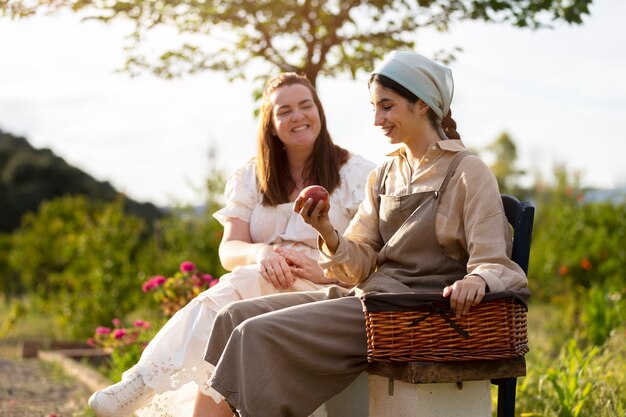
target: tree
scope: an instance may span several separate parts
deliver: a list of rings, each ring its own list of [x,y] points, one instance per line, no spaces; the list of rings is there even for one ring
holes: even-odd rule
[[[333,76],[346,72],[355,77],[359,70],[371,70],[375,62],[393,49],[414,49],[417,29],[432,27],[445,31],[451,23],[466,20],[510,23],[518,27],[538,28],[547,26],[553,21],[562,21],[572,24],[580,24],[592,0],[361,0],[257,0],[186,0],[0,0],[0,13],[10,17],[25,17],[42,10],[56,10],[67,8],[106,22],[123,18],[135,23],[125,69],[132,73],[147,69],[165,78],[206,70],[224,71],[231,79],[243,77],[254,67],[265,76],[267,68],[258,69],[258,63],[269,64],[273,70],[302,72],[315,84],[318,76]],[[155,60],[143,55],[139,47],[153,29],[170,26],[178,31],[182,41],[180,47],[164,52]]]
[[[519,176],[524,174],[525,172],[516,168],[517,152],[517,148],[511,137],[504,131],[493,143],[487,146],[486,150],[493,154],[494,160],[490,167],[497,180],[501,192],[509,194],[519,195],[522,191],[516,182]]]

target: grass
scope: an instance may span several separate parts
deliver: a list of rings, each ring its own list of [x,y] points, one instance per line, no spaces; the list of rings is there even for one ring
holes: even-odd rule
[[[20,301],[21,307],[17,307],[16,301],[8,302],[3,297],[0,302],[0,340],[17,340],[40,339],[54,339],[57,332],[55,328],[55,324],[51,317],[38,309],[34,304],[27,299]]]

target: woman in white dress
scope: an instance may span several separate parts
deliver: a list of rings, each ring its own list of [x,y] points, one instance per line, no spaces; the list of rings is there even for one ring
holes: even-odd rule
[[[335,280],[326,277],[318,265],[317,232],[293,211],[293,203],[302,189],[311,184],[323,185],[331,193],[330,217],[340,234],[347,227],[364,196],[364,188],[368,174],[375,167],[372,163],[333,144],[327,129],[324,111],[314,88],[306,78],[287,72],[271,79],[266,86],[262,103],[257,156],[236,171],[226,183],[226,206],[213,215],[225,226],[219,252],[222,265],[232,272],[223,276],[218,284],[199,295],[171,318],[148,345],[138,363],[126,372],[121,381],[93,394],[88,403],[98,417],[125,416],[135,412],[140,416],[179,416],[206,415],[209,409],[229,413],[226,404],[215,401],[207,382],[213,368],[203,358],[213,321],[220,308],[234,301],[281,292],[310,291],[338,284]],[[194,402],[199,391],[198,402],[194,411]]]

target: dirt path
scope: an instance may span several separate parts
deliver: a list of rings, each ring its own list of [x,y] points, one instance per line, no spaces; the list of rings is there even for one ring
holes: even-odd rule
[[[93,415],[88,408],[87,400],[91,392],[85,387],[74,379],[65,374],[61,367],[35,359],[21,359],[19,355],[18,344],[14,342],[0,341],[0,417],[85,417]]]

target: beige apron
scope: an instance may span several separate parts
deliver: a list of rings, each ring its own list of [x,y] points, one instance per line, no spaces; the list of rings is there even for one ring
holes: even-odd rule
[[[379,180],[379,229],[384,245],[379,253],[377,262],[378,270],[357,287],[363,292],[374,292],[439,291],[461,278],[467,273],[467,258],[458,261],[451,258],[442,250],[436,235],[436,215],[441,196],[460,161],[471,152],[460,152],[455,155],[438,190],[421,192],[400,196],[385,195],[385,184],[391,161],[387,163]]]
[[[363,310],[360,300],[352,293],[337,286],[322,291],[273,295],[234,303],[220,310],[212,330],[205,357],[208,363],[218,364],[209,383],[244,417],[307,417],[320,405],[347,387],[367,366],[367,345]],[[468,153],[456,154],[438,190],[397,197],[381,195],[380,214],[380,231],[386,243],[380,253],[378,270],[360,285],[357,291],[404,292],[436,289],[441,291],[444,286],[464,276],[466,269],[463,264],[448,257],[440,248],[435,231],[436,212],[439,199],[460,160]],[[384,183],[386,172],[380,178]]]

